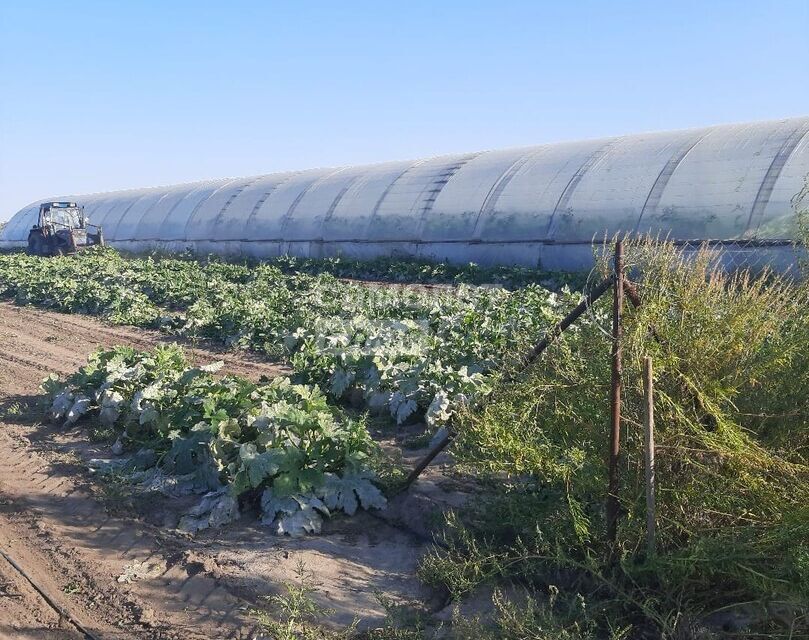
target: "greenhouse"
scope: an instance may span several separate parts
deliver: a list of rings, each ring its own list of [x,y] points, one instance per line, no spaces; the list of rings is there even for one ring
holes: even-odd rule
[[[15,214],[0,234],[0,247],[24,245],[41,201],[70,200],[83,204],[91,222],[102,225],[107,242],[120,249],[140,251],[154,249],[268,257],[286,254],[309,257],[345,255],[354,257],[401,256],[485,264],[512,264],[564,270],[580,269],[591,263],[593,246],[616,234],[651,234],[679,241],[722,240],[737,254],[754,254],[774,264],[789,264],[794,258],[795,213],[791,201],[809,173],[809,117],[634,135],[358,166],[294,171],[242,178],[210,180],[180,185],[81,195],[57,195],[35,202]]]

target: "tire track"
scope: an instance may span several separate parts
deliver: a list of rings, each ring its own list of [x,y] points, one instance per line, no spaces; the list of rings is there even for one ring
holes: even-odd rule
[[[254,631],[243,624],[243,609],[248,603],[233,594],[210,575],[189,571],[161,532],[146,524],[111,515],[80,482],[81,478],[63,475],[35,451],[15,441],[7,432],[14,426],[5,423],[0,431],[0,505],[0,569],[0,583],[14,572],[2,564],[5,559],[16,572],[15,591],[23,596],[20,608],[37,614],[23,615],[16,609],[0,606],[0,637],[109,638],[199,639],[212,637],[245,638]],[[131,562],[140,559],[165,565],[160,582],[146,579],[123,586],[115,579]],[[62,620],[65,629],[61,636],[44,630],[56,628]],[[22,623],[32,630],[30,636],[18,631]],[[65,620],[71,621],[80,632],[71,631]],[[218,598],[211,598],[218,588]]]
[[[52,439],[61,437],[57,428],[41,425],[34,395],[42,379],[50,373],[67,375],[86,362],[88,354],[100,346],[125,345],[144,350],[173,341],[160,333],[125,327],[106,326],[92,317],[64,314],[0,302],[0,542],[0,638],[144,638],[166,639],[222,637],[250,637],[253,630],[242,626],[246,602],[208,575],[188,573],[183,562],[173,559],[161,532],[145,524],[110,515],[87,488],[86,480],[67,469],[76,462],[53,456]],[[190,360],[206,362],[225,360],[225,371],[254,379],[277,374],[281,367],[246,354],[184,346]],[[164,586],[147,580],[120,586],[115,579],[130,562],[149,557],[166,565]],[[3,584],[19,597],[2,598]],[[195,610],[195,602],[204,603],[204,609]]]
[[[37,389],[47,372],[70,373],[86,362],[87,354],[99,346],[128,345],[141,350],[172,341],[158,332],[110,326],[90,317],[57,313],[0,302],[0,544],[54,599],[96,635],[107,640],[193,640],[207,638],[255,638],[258,630],[247,609],[262,606],[263,596],[277,592],[281,581],[293,579],[298,561],[310,562],[325,582],[321,606],[336,607],[335,625],[348,625],[359,613],[381,623],[385,613],[372,593],[388,593],[411,601],[424,595],[415,577],[415,562],[427,546],[377,520],[368,534],[368,522],[341,524],[327,537],[298,540],[271,539],[255,523],[235,526],[222,535],[192,542],[166,532],[165,509],[159,501],[136,504],[100,492],[104,490],[86,474],[86,459],[109,456],[109,443],[93,443],[81,428],[71,429],[43,424]],[[49,638],[75,640],[80,635],[65,626],[30,586],[0,560],[0,589],[6,576],[24,596],[20,603],[0,596],[0,638]],[[226,371],[252,378],[277,373],[280,368],[251,355],[194,347],[186,348],[190,358],[205,362],[224,359]],[[155,576],[123,584],[117,580],[135,560],[156,564]],[[176,516],[179,503],[171,506]]]
[[[239,375],[255,380],[262,376],[272,377],[288,371],[283,365],[263,360],[260,356],[246,352],[228,351],[211,343],[199,342],[192,345],[187,341],[153,331],[127,327],[109,326],[90,316],[66,314],[29,307],[17,306],[7,302],[0,302],[0,364],[0,378],[14,387],[17,376],[33,369],[46,373],[54,372],[64,375],[72,372],[85,363],[88,355],[97,348],[124,345],[143,350],[151,349],[158,345],[180,344],[191,361],[205,363],[222,359],[225,372]]]

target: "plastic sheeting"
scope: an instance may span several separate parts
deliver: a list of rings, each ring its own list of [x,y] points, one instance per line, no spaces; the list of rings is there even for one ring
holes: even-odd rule
[[[102,225],[106,239],[114,246],[135,251],[157,248],[267,257],[290,254],[308,257],[406,255],[458,262],[539,266],[551,269],[579,269],[592,262],[592,244],[618,233],[648,233],[677,240],[771,241],[790,240],[795,217],[790,201],[809,172],[809,117],[555,144],[354,167],[309,170],[117,192],[47,198],[81,202],[94,223]],[[38,210],[38,201],[16,213],[0,235],[0,246],[24,243]],[[779,250],[767,247],[768,260],[778,262]]]

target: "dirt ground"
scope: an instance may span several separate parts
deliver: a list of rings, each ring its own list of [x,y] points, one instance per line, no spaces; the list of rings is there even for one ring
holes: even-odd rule
[[[170,530],[178,513],[170,498],[136,499],[92,478],[85,463],[91,457],[109,457],[109,442],[92,442],[82,425],[69,430],[42,422],[43,409],[37,386],[48,373],[69,374],[77,369],[96,346],[128,345],[147,349],[168,339],[159,333],[108,326],[88,317],[55,313],[0,303],[0,549],[7,557],[0,555],[0,638],[85,638],[71,621],[62,617],[9,561],[15,562],[58,606],[96,638],[261,638],[252,609],[266,606],[265,597],[281,592],[284,581],[294,580],[300,563],[315,576],[320,604],[332,610],[328,622],[333,625],[348,624],[357,616],[363,628],[378,626],[386,616],[378,594],[396,602],[412,602],[436,612],[446,604],[444,595],[427,589],[414,575],[419,560],[431,545],[427,523],[432,511],[464,501],[465,492],[436,468],[412,492],[394,499],[386,511],[329,521],[322,535],[295,539],[274,537],[251,513],[224,529],[203,532],[193,539]],[[225,370],[252,378],[276,375],[283,368],[248,354],[219,351],[198,346],[188,351],[198,363],[225,360]],[[145,574],[128,581],[118,578],[135,567]]]

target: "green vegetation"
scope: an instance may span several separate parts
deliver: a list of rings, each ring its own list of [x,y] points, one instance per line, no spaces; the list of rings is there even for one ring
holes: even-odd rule
[[[96,250],[65,258],[37,258],[18,253],[0,255],[0,295],[22,304],[33,304],[66,312],[98,315],[113,323],[158,328],[185,338],[205,338],[262,352],[291,363],[301,382],[320,384],[333,397],[361,398],[375,411],[386,411],[399,423],[424,417],[431,425],[446,422],[460,403],[487,392],[492,375],[520,353],[553,322],[573,297],[567,292],[556,294],[533,284],[509,293],[506,289],[464,286],[436,291],[374,286],[341,281],[330,275],[285,274],[278,266],[260,265],[254,268],[214,261],[202,264],[186,260],[125,259],[112,250]]]
[[[318,590],[314,573],[300,561],[296,569],[296,581],[283,581],[281,586],[283,591],[279,595],[264,597],[268,607],[252,610],[251,614],[263,629],[269,633],[277,640],[349,640],[355,637],[356,623],[340,631],[330,631],[323,629],[320,623],[323,617],[329,615],[331,611],[320,606],[313,597]]]
[[[803,186],[801,190],[792,197],[792,205],[795,212],[796,231],[795,236],[803,244],[803,253],[800,262],[801,270],[805,278],[809,278],[809,256],[807,253],[809,250],[809,175],[806,175]]]
[[[250,259],[228,261],[250,267],[265,265],[277,267],[286,274],[302,274],[314,275],[329,274],[339,278],[392,283],[435,285],[495,285],[510,289],[514,289],[534,284],[553,289],[558,289],[565,285],[578,289],[585,281],[584,274],[542,271],[534,268],[500,266],[484,267],[473,263],[463,264],[454,264],[410,258],[392,257],[379,257],[368,261],[343,257],[319,258],[300,258],[292,256],[281,257],[260,260]],[[195,263],[212,261],[221,262],[220,258],[209,256],[202,258],[191,251],[178,256],[174,254],[164,255],[155,252],[152,257],[159,258],[184,259]]]
[[[204,461],[186,480],[216,492],[186,523],[191,529],[217,520],[226,506],[223,495],[256,500],[279,531],[316,531],[320,503],[328,510],[374,506],[373,468],[382,468],[362,422],[351,419],[335,400],[358,399],[399,423],[422,418],[435,425],[451,422],[458,432],[453,450],[460,470],[476,475],[485,490],[465,508],[447,516],[439,545],[422,563],[420,575],[428,584],[447,589],[456,601],[492,588],[492,605],[482,619],[459,614],[442,637],[529,639],[769,637],[809,637],[809,284],[770,275],[716,272],[716,255],[707,248],[687,259],[671,244],[642,241],[627,246],[628,263],[643,300],[639,309],[626,306],[623,428],[618,548],[606,545],[604,515],[610,372],[610,300],[604,297],[529,368],[505,385],[500,373],[512,370],[525,349],[578,301],[578,296],[530,284],[514,289],[467,286],[426,290],[344,281],[318,270],[365,280],[384,277],[385,262],[369,267],[338,261],[279,260],[254,266],[185,259],[127,259],[111,251],[93,251],[76,258],[39,259],[17,254],[0,255],[0,295],[21,303],[99,315],[110,321],[152,327],[190,339],[206,338],[279,357],[293,366],[292,380],[255,385],[186,366],[175,351],[99,353],[69,384],[70,404],[54,390],[65,416],[89,409],[111,415],[132,449],[154,451],[150,468],[177,475],[185,455]],[[647,554],[642,449],[641,363],[648,354],[656,365],[657,552]],[[294,638],[329,638],[315,629],[319,611],[305,608],[311,592],[290,590],[272,605],[296,612],[283,632]],[[394,621],[380,630],[341,637],[431,639],[439,629],[427,614]],[[470,272],[432,267],[420,279],[470,281]],[[276,435],[286,441],[268,440],[259,417],[284,426]],[[120,369],[143,368],[136,382],[115,379]],[[402,268],[408,278],[425,266]]]
[[[235,376],[214,377],[217,366],[189,367],[179,347],[159,347],[151,354],[122,347],[94,353],[87,364],[63,383],[51,375],[42,385],[51,398],[51,419],[70,425],[90,413],[103,425],[119,429],[122,443],[135,453],[129,457],[94,462],[97,470],[141,485],[155,486],[171,482],[177,492],[205,494],[200,504],[180,521],[180,528],[190,532],[229,522],[239,516],[238,498],[260,501],[264,524],[273,526],[278,534],[318,533],[323,519],[340,510],[352,516],[360,506],[366,509],[383,507],[386,501],[374,482],[376,478],[370,467],[377,451],[361,421],[353,420],[329,404],[318,388],[293,384],[284,377],[256,384]]]
[[[446,586],[458,597],[487,582],[514,579],[541,588],[549,583],[584,594],[602,629],[632,625],[635,636],[690,637],[706,620],[732,628],[746,617],[754,631],[780,637],[808,633],[809,571],[809,396],[809,286],[769,276],[726,275],[713,270],[713,256],[706,249],[687,262],[670,244],[636,243],[628,248],[629,260],[640,280],[643,306],[627,312],[625,323],[625,387],[620,499],[622,508],[616,563],[610,566],[604,536],[605,457],[609,419],[609,299],[603,301],[514,384],[499,390],[483,410],[462,415],[456,455],[470,469],[491,480],[491,491],[466,511],[450,518],[444,536],[446,547],[435,552],[421,567],[425,580]],[[644,355],[652,355],[656,369],[657,555],[646,554],[642,443],[641,366]]]

